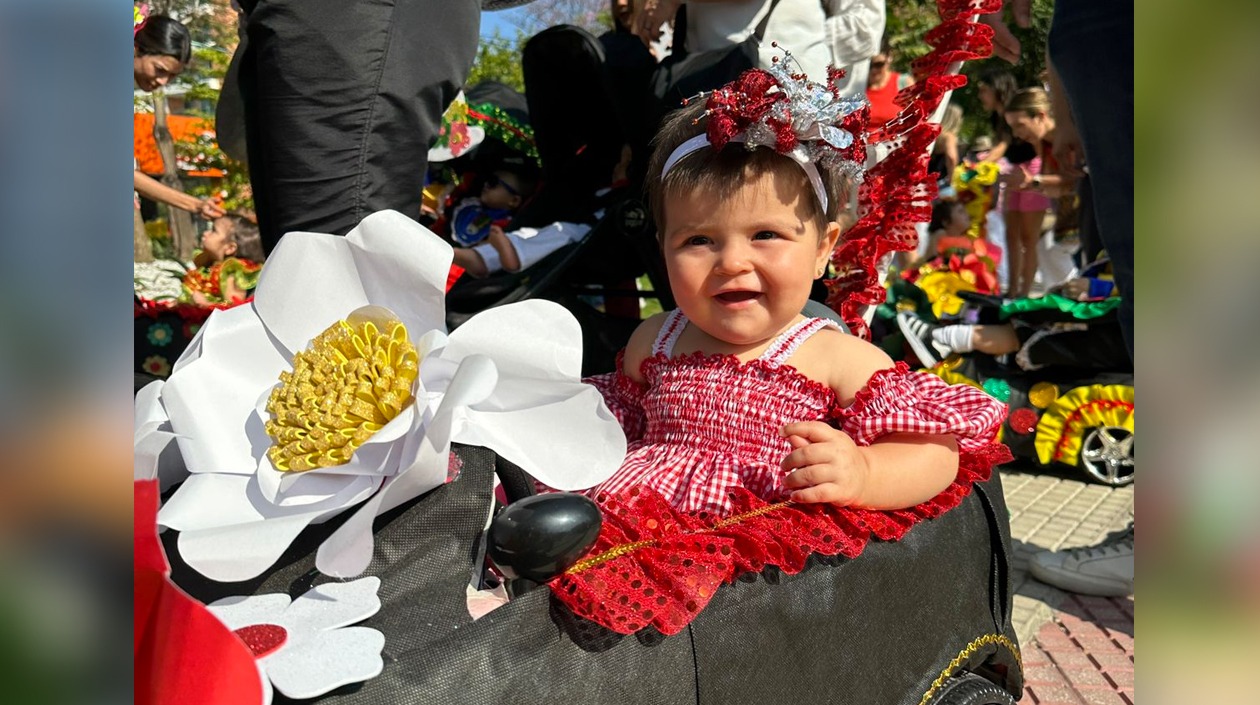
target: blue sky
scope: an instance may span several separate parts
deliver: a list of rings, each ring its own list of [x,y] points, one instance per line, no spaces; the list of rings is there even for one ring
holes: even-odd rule
[[[513,21],[520,13],[519,8],[494,12],[482,12],[480,34],[483,37],[492,37],[497,29],[503,36],[513,36],[516,30],[516,26]]]

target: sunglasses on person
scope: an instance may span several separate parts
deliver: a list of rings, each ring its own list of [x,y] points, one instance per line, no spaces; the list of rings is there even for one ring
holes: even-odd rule
[[[493,189],[500,186],[514,196],[520,196],[521,194],[518,189],[514,187],[509,183],[507,181],[496,175],[491,175],[486,182],[486,186]]]
[[[882,68],[888,65],[888,60],[873,60],[870,64],[870,68]]]

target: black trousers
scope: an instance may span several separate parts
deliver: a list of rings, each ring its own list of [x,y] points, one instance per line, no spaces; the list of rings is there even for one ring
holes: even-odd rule
[[[476,53],[480,20],[480,2],[472,0],[246,0],[248,45],[241,59],[241,80],[251,181],[262,240],[268,253],[285,232],[297,230],[344,234],[372,211],[393,209],[418,218],[427,162],[427,150],[437,137],[441,116],[467,77]]]

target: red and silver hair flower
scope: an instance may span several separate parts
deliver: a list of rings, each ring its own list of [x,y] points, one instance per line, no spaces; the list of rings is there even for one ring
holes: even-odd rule
[[[838,169],[853,178],[860,179],[866,162],[866,143],[865,134],[869,113],[866,101],[860,97],[841,97],[837,82],[845,74],[834,67],[829,68],[825,84],[812,81],[803,73],[792,73],[788,67],[792,60],[791,53],[785,50],[783,59],[776,59],[769,69],[750,69],[732,82],[708,95],[705,114],[708,118],[707,138],[714,148],[720,149],[733,139],[743,141],[749,149],[764,146],[797,159]]]

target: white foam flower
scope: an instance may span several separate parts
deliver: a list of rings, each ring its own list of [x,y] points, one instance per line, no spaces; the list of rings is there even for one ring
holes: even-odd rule
[[[348,578],[364,571],[372,555],[371,521],[379,514],[446,482],[450,442],[488,446],[553,488],[574,490],[595,485],[616,470],[625,452],[625,436],[593,387],[580,383],[581,330],[571,314],[553,302],[528,301],[483,311],[448,336],[445,331],[444,287],[453,251],[438,237],[399,213],[384,211],[367,217],[345,237],[303,232],[288,233],[267,260],[252,303],[213,313],[156,394],[190,475],[159,511],[159,524],[179,531],[178,552],[193,569],[217,581],[238,581],[255,577],[272,565],[305,527],[363,504],[319,549],[316,567],[329,574]]]
[[[224,598],[207,605],[207,609],[239,637],[253,653],[261,675],[264,705],[271,702],[274,688],[293,700],[315,698],[343,685],[360,682],[379,675],[383,669],[382,650],[386,640],[381,632],[373,628],[350,626],[377,613],[381,605],[378,594],[380,579],[372,577],[345,583],[329,583],[315,587],[293,600],[283,593]]]

